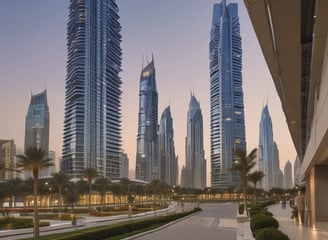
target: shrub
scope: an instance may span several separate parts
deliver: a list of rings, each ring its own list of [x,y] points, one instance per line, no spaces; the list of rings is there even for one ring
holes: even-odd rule
[[[277,220],[270,216],[267,216],[264,215],[251,219],[251,221],[250,225],[253,232],[253,233],[262,228],[270,227],[277,228],[279,227],[279,224]]]
[[[72,215],[70,214],[61,214],[60,216],[60,220],[72,220]]]
[[[257,231],[256,232],[256,240],[269,240],[267,239],[274,240],[289,240],[289,237],[283,233],[279,230],[274,228],[264,228]]]
[[[273,214],[265,209],[263,209],[259,211],[257,210],[251,210],[249,211],[250,213],[251,218],[253,218],[258,215],[273,216]]]

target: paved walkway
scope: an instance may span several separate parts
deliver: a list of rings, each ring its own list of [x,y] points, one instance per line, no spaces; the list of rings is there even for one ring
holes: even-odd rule
[[[286,234],[292,240],[328,240],[328,223],[321,222],[316,224],[316,229],[311,228],[307,226],[303,226],[298,224],[295,220],[290,218],[292,211],[288,203],[285,209],[282,209],[280,204],[275,204],[268,207],[268,211],[269,210],[279,222],[279,230]]]

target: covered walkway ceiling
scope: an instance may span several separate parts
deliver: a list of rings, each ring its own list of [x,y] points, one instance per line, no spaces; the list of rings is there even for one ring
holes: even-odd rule
[[[324,10],[328,9],[328,0],[243,0],[247,9],[264,56],[270,71],[284,111],[289,129],[298,155],[302,158],[305,152],[307,143],[312,122],[315,90],[320,85],[322,63],[328,20],[328,15]]]

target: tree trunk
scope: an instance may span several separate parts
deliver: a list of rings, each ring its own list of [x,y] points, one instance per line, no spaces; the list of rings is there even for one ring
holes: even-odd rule
[[[63,187],[59,186],[59,190],[58,201],[58,209],[59,215],[61,212],[61,204],[62,192],[62,188]]]
[[[89,211],[91,208],[91,194],[92,188],[92,184],[90,181],[89,186]]]
[[[244,203],[244,215],[247,216],[247,196],[246,192],[247,184],[246,179],[247,178],[243,177],[243,187]]]
[[[39,224],[38,207],[37,197],[38,195],[38,176],[36,175],[34,175],[34,239],[37,239],[39,236]]]

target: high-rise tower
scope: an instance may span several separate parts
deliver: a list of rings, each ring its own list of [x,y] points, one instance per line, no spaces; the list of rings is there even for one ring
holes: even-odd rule
[[[47,91],[45,90],[38,94],[31,95],[31,99],[25,121],[25,143],[24,147],[25,151],[28,147],[35,146],[49,152],[49,110],[47,102]]]
[[[185,178],[180,181],[184,184],[183,187],[190,188],[194,188],[198,189],[206,187],[206,161],[204,157],[203,132],[203,119],[202,114],[199,103],[193,94],[190,100],[188,113],[187,116],[187,133],[185,150],[186,152],[186,165],[182,172],[181,176]]]
[[[25,143],[24,148],[25,150],[29,147],[35,146],[44,150],[49,153],[49,124],[50,120],[49,113],[49,108],[47,102],[47,91],[45,90],[40,93],[31,96],[31,98],[25,122]],[[40,171],[40,177],[46,176],[45,172],[49,171],[49,167]],[[26,171],[24,173],[24,179],[32,176],[31,171]]]
[[[236,173],[232,173],[228,170],[231,166],[234,160],[234,153],[235,149],[241,149],[246,150],[244,112],[243,94],[242,85],[242,55],[240,31],[238,12],[238,4],[232,3],[226,5],[226,1],[222,0],[222,2],[214,5],[213,9],[212,28],[211,28],[209,49],[210,53],[210,125],[211,147],[211,187],[216,187],[225,188],[229,186],[239,184],[239,178]]]
[[[288,160],[286,164],[285,163],[284,171],[284,175],[283,180],[284,178],[283,184],[283,188],[286,189],[291,189],[293,187],[292,176],[292,165],[290,161]]]
[[[273,167],[274,147],[273,134],[271,118],[269,112],[267,105],[263,108],[259,128],[259,135],[258,158],[258,162],[259,170],[263,172],[265,176],[263,178],[261,184],[261,188],[267,191],[271,189],[273,185]]]
[[[158,136],[157,132],[158,124],[158,95],[156,85],[155,69],[154,64],[154,59],[152,58],[151,62],[144,68],[142,70],[140,78],[139,101],[138,129],[137,138],[136,168],[136,179],[150,182],[153,179],[159,179],[158,164]]]
[[[172,186],[178,184],[178,158],[175,154],[174,138],[173,121],[170,109],[170,105],[163,111],[160,122],[158,134],[159,138],[159,143],[158,141],[159,149],[159,179],[163,182],[167,183],[167,184]]]
[[[121,69],[121,50],[120,45],[121,39],[118,9],[115,0],[84,0],[80,1],[70,0],[69,19],[67,27],[67,43],[68,53],[66,83],[65,108],[64,133],[63,141],[62,168],[69,176],[81,177],[86,167],[93,167],[97,169],[99,175],[112,178],[120,178],[121,125],[121,80],[119,76]]]

